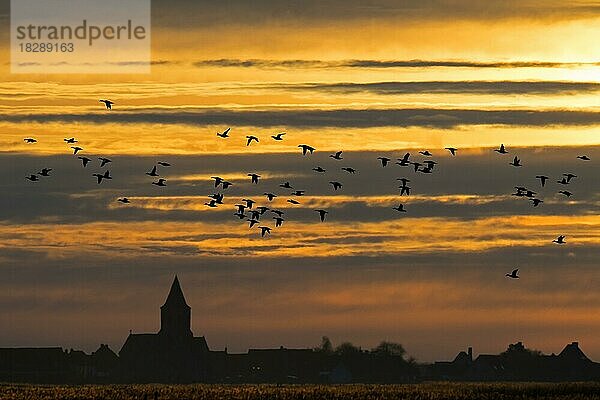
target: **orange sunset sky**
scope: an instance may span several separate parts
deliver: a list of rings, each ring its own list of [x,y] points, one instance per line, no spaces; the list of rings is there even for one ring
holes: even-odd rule
[[[194,334],[205,336],[210,348],[243,351],[250,347],[313,347],[327,334],[335,344],[346,340],[369,349],[384,339],[401,343],[419,361],[448,359],[469,345],[478,353],[500,352],[516,340],[550,354],[577,339],[590,358],[600,361],[600,179],[600,3],[593,1],[526,0],[522,1],[431,0],[219,1],[152,1],[152,73],[126,75],[10,74],[9,1],[0,2],[0,347],[54,345],[91,351],[104,342],[118,352],[128,332],[155,332],[158,328],[158,310],[176,273],[192,310]],[[233,215],[237,202],[249,197],[264,205],[285,211],[285,223],[265,238]],[[408,151],[414,160],[425,159],[417,152],[428,149],[438,163],[431,175],[393,164]],[[215,190],[211,176],[219,175],[235,184],[225,192],[224,205],[214,209],[203,205]],[[84,169],[63,139],[74,136],[92,162]],[[515,185],[533,189],[544,202],[538,208],[513,194]],[[96,157],[110,157],[112,180],[98,185],[92,173],[102,171]],[[157,188],[146,174],[158,160],[173,164],[159,171],[168,184]],[[285,202],[291,194],[278,186],[285,181],[307,192],[297,207]],[[558,193],[563,172],[578,175],[569,183],[570,198]],[[25,177],[45,167],[53,169],[51,177],[30,183]],[[411,179],[411,196],[400,196],[396,177]],[[317,150],[304,157],[297,145],[307,143]],[[106,97],[116,103],[110,112],[97,101]],[[519,267],[521,279],[507,280],[504,275]],[[231,126],[230,139],[221,139],[214,134]],[[384,169],[376,158],[383,155],[394,160]],[[250,183],[248,172],[262,175],[258,186]],[[516,154],[524,163],[519,169],[508,164]],[[261,142],[246,146],[246,134],[259,137]],[[344,189],[333,192],[329,181],[342,181]],[[507,156],[493,152],[502,142],[508,147]],[[286,131],[283,142],[271,140],[270,135]],[[314,209],[330,211],[323,224]],[[271,191],[279,195],[271,204],[262,193]],[[401,202],[408,211],[405,215],[391,209]],[[551,177],[543,189],[535,175]],[[567,236],[564,246],[551,242],[559,235]],[[342,162],[327,157],[343,149]],[[350,176],[339,167],[353,167],[359,172]],[[312,170],[317,164],[328,170],[322,176]],[[127,205],[115,201],[124,195],[132,201]],[[25,144],[25,137],[37,138],[37,144]],[[459,148],[454,157],[444,147]]]

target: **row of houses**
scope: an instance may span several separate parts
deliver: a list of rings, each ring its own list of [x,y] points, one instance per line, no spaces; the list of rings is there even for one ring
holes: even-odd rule
[[[210,350],[204,337],[194,337],[191,328],[191,309],[186,301],[176,276],[164,305],[160,307],[161,325],[157,333],[130,333],[118,355],[103,343],[92,355],[76,350],[64,350],[60,348],[0,348],[0,382],[67,383],[135,383],[158,382],[172,383],[201,382],[240,383],[348,383],[355,382],[394,383],[415,382],[427,380],[486,380],[503,381],[510,380],[545,381],[600,380],[600,365],[588,359],[575,341],[568,345],[557,355],[546,355],[526,349],[522,343],[513,344],[504,352],[498,355],[480,355],[474,359],[472,349],[458,354],[453,361],[419,365],[400,354],[389,351],[365,351],[351,346],[345,352],[334,352],[329,349],[251,349],[247,353],[239,354]]]
[[[115,379],[119,362],[119,358],[106,344],[102,344],[92,355],[79,350],[64,350],[59,347],[37,348],[0,348],[0,382],[39,383],[84,383],[88,382],[107,383]]]
[[[421,367],[421,378],[426,379],[468,381],[569,381],[600,380],[600,364],[589,359],[580,348],[578,342],[573,342],[565,346],[559,354],[546,355],[539,352],[527,349],[522,342],[509,345],[506,351],[498,355],[482,354],[473,359],[472,348],[461,352],[451,361],[439,362]]]
[[[503,353],[494,355],[482,354],[474,358],[471,348],[461,352],[451,361],[441,361],[430,364],[417,364],[395,355],[383,355],[367,351],[344,355],[324,352],[312,349],[290,349],[282,347],[275,349],[252,349],[245,353],[238,354],[225,351],[209,351],[196,361],[201,368],[189,370],[189,364],[176,365],[156,364],[142,367],[138,364],[134,367],[104,344],[90,355],[80,351],[57,348],[0,348],[0,382],[58,383],[193,382],[236,383],[400,383],[428,381],[581,381],[600,380],[600,364],[590,360],[579,347],[577,342],[570,343],[558,354],[545,355],[527,350],[520,341],[512,345]]]

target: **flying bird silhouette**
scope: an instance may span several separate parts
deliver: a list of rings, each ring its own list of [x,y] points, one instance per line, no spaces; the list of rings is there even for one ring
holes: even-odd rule
[[[450,147],[446,147],[444,148],[450,152],[452,156],[455,156],[456,155],[456,151],[459,149],[451,147]]]
[[[162,161],[158,161],[160,162],[157,162],[157,164],[162,166],[165,167],[170,167],[171,165],[170,163]]]
[[[160,175],[157,172],[157,167],[158,166],[154,165],[151,171],[145,173],[145,174],[153,177],[157,177]]]
[[[419,151],[419,153],[425,156],[428,156],[429,157],[433,155],[427,150],[424,151]]]
[[[403,204],[399,204],[397,207],[393,207],[393,209],[399,212],[407,212],[407,210],[405,209]]]
[[[520,277],[517,274],[519,269],[514,269],[509,275],[508,272],[505,276],[513,279],[517,279]]]
[[[125,204],[129,204],[130,202],[130,200],[126,197],[121,198],[117,199],[117,201]]]
[[[386,157],[378,157],[377,159],[381,161],[382,165],[382,167],[386,167],[389,162],[390,160],[391,162],[391,159]]]
[[[334,190],[337,191],[337,190],[342,188],[343,186],[342,184],[336,181],[330,181],[329,183],[332,185]]]
[[[26,177],[25,178],[33,182],[38,181],[39,181],[39,177],[36,175],[32,174]]]
[[[402,186],[406,186],[409,181],[410,183],[410,179],[404,178],[397,178],[396,180],[400,181],[402,182]]]
[[[549,178],[549,177],[542,175],[537,175],[536,178],[540,180],[541,186],[544,187],[546,182]]]
[[[271,228],[269,227],[263,226],[259,226],[259,229],[261,229],[261,237],[264,237],[266,233],[267,234],[271,234]]]
[[[217,206],[216,201],[213,199],[208,202],[203,204],[211,208],[216,208]]]
[[[581,160],[587,161],[592,160],[586,155],[581,155],[576,157]]]
[[[251,177],[251,183],[256,184],[258,184],[260,176],[260,175],[254,173],[250,173],[246,175],[250,177]]]
[[[272,213],[278,215],[276,216],[283,217],[281,216],[285,213],[284,212],[279,210],[271,209],[271,211]]]
[[[324,222],[326,214],[328,213],[328,211],[320,209],[314,210],[319,213],[321,222]]]
[[[505,148],[504,144],[501,144],[499,149],[495,149],[494,151],[499,153],[502,154],[507,154],[508,152]]]
[[[112,105],[115,104],[115,103],[109,100],[99,100],[99,102],[104,103],[107,110],[112,110]]]
[[[305,144],[301,144],[296,147],[298,147],[302,148],[302,154],[305,155],[308,153],[306,152],[310,152],[312,155],[315,150],[315,148]]]
[[[400,190],[401,188],[400,194],[402,197],[405,193],[407,196],[411,194],[410,193],[411,187],[405,186],[406,185],[400,187]]]
[[[224,181],[223,178],[217,176],[213,176],[210,178],[215,180],[214,187],[217,187]]]
[[[280,187],[288,189],[293,189],[293,188],[289,182],[284,182],[284,183],[279,185]]]
[[[224,195],[219,193],[215,193],[208,197],[214,199],[217,204],[223,204]]]
[[[284,132],[282,132],[271,136],[274,140],[279,141],[283,140],[283,136],[287,133]]]
[[[250,219],[246,220],[249,222],[249,228],[252,228],[254,225],[259,223],[259,221],[254,219]]]
[[[355,174],[356,172],[357,171],[353,168],[349,167],[342,167],[341,169],[351,174]]]
[[[166,179],[161,178],[157,180],[159,181],[153,182],[152,183],[153,185],[160,186],[162,187],[167,186],[166,183]]]
[[[86,167],[87,165],[91,160],[90,158],[86,157],[79,156],[78,159],[80,159],[82,161],[83,167]]]
[[[250,212],[252,221],[253,220],[259,221],[262,214],[257,210],[253,210],[251,211]]]
[[[104,167],[104,165],[108,164],[106,163],[110,163],[113,161],[107,158],[101,157],[97,158],[100,160],[101,164],[100,163],[100,168]]]
[[[319,166],[316,167],[311,170],[321,173],[327,172],[326,171],[326,170]]]
[[[52,168],[43,168],[38,174],[38,175],[46,177],[50,176],[50,171],[52,171]]]
[[[292,204],[297,205],[301,203],[296,200],[292,199],[289,199],[286,201]]]
[[[231,129],[232,128],[227,128],[224,132],[220,133],[218,131],[216,135],[222,138],[227,138],[229,137],[229,133]]]
[[[535,207],[539,206],[539,204],[543,203],[543,200],[535,198],[531,198],[528,200],[532,201],[533,205],[533,207]]]
[[[509,163],[509,164],[515,167],[520,167],[523,165],[520,162],[520,160],[516,155],[511,163]]]
[[[561,244],[565,244],[567,242],[564,240],[566,237],[567,236],[561,235],[556,238],[558,239],[553,240],[553,243]]]
[[[23,140],[27,143],[36,143],[37,141],[36,139],[32,138],[24,138]]]
[[[96,173],[91,175],[97,177],[97,183],[100,184],[104,179],[111,180],[112,178],[110,175],[110,171],[108,170],[102,174]]]
[[[276,197],[278,196],[272,193],[268,193],[266,192],[264,193],[263,193],[267,198],[269,201],[273,201],[275,197]]]
[[[562,190],[557,193],[559,193],[565,195],[567,197],[568,197],[572,196],[572,192],[566,191],[567,190]]]
[[[570,173],[563,173],[563,176],[566,177],[567,182],[570,182],[572,178],[576,178],[578,176]]]
[[[566,177],[561,178],[563,179],[557,181],[557,183],[565,185],[569,184],[569,182]]]
[[[256,207],[256,209],[260,214],[261,215],[262,215],[267,211],[269,210],[269,207],[263,206],[258,206],[260,207]]]
[[[67,138],[63,139],[65,143],[69,144],[73,144],[77,142],[77,140],[73,137],[71,138]]]
[[[221,183],[224,190],[233,185],[234,184],[228,181],[222,181]]]
[[[243,214],[245,210],[246,206],[247,205],[239,204],[235,204],[235,207],[237,207],[237,212]]]
[[[246,202],[246,206],[248,209],[252,209],[254,204],[257,203],[254,200],[250,199],[242,199],[243,202]]]
[[[259,142],[259,138],[255,136],[251,135],[247,135],[249,136],[246,136],[247,140],[247,146],[251,146],[250,145],[252,142],[253,141]]]
[[[329,155],[329,157],[337,160],[341,160],[344,158],[342,157],[341,156],[341,155],[343,151],[339,151],[334,154]]]
[[[275,226],[277,227],[281,227],[284,220],[283,218],[278,216],[279,217],[272,217],[275,221],[276,222]]]
[[[72,148],[74,152],[72,153],[75,155],[80,151],[84,149],[82,148],[77,146],[73,146],[70,148]]]

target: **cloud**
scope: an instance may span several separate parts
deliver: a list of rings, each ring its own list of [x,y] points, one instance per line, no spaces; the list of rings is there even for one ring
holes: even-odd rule
[[[533,61],[500,61],[482,62],[463,60],[374,60],[363,59],[332,61],[310,60],[280,60],[258,59],[210,59],[197,61],[192,64],[197,67],[226,67],[247,68],[280,69],[309,68],[367,68],[374,69],[397,68],[437,68],[441,67],[456,68],[561,68],[589,66],[600,66],[598,62],[589,63],[571,62]]]
[[[335,68],[344,66],[344,62],[332,62],[313,60],[272,60],[250,59],[246,60],[234,59],[216,59],[212,60],[205,60],[197,61],[192,64],[196,67],[226,67],[249,68]]]
[[[598,6],[585,1],[572,1],[567,4],[557,0],[546,0],[541,6],[537,0],[524,0],[516,4],[509,2],[481,2],[473,0],[406,0],[401,2],[390,0],[380,0],[367,2],[355,0],[329,0],[325,1],[311,0],[300,2],[289,0],[278,1],[270,0],[259,0],[251,3],[241,0],[229,0],[217,4],[209,1],[201,1],[193,2],[185,0],[172,1],[162,0],[154,0],[153,5],[153,19],[157,27],[188,26],[220,26],[226,23],[230,25],[250,25],[283,24],[297,28],[311,24],[341,23],[349,21],[374,20],[398,20],[414,22],[460,20],[495,20],[511,18],[530,19],[567,19],[588,18],[597,15]]]
[[[402,167],[392,164],[383,169],[377,157],[384,155],[396,159],[411,151],[411,159],[419,161],[423,158],[411,149],[382,152],[362,151],[344,152],[343,164],[333,165],[328,152],[316,152],[309,160],[297,153],[168,156],[173,167],[159,171],[167,180],[168,186],[161,190],[150,184],[151,179],[144,175],[159,157],[135,156],[110,156],[113,161],[110,168],[114,180],[98,185],[91,174],[98,171],[97,162],[85,169],[70,155],[38,156],[0,153],[0,175],[5,195],[0,197],[0,220],[16,223],[37,223],[41,221],[75,223],[106,221],[159,221],[234,222],[233,207],[243,198],[250,197],[276,208],[290,206],[285,201],[291,193],[278,185],[289,180],[295,188],[306,191],[299,207],[289,208],[290,219],[300,222],[315,221],[314,208],[331,207],[336,211],[329,216],[335,221],[373,222],[390,220],[399,217],[390,208],[400,202],[405,203],[412,217],[441,217],[471,219],[500,215],[583,215],[597,213],[599,205],[598,188],[590,183],[594,180],[596,163],[577,160],[574,155],[585,153],[596,159],[600,159],[600,147],[582,148],[514,148],[509,146],[509,151],[520,156],[526,168],[518,171],[508,165],[508,158],[497,155],[489,149],[474,152],[462,148],[454,158],[446,151],[431,149],[438,164],[434,174],[415,173],[412,167]],[[217,191],[210,176],[219,175],[235,184],[225,192],[225,206],[213,210],[203,206],[209,195]],[[539,208],[533,208],[529,201],[511,196],[517,184],[531,188],[545,201]],[[556,182],[566,171],[578,175],[568,187],[575,194],[569,201],[556,192],[563,188]],[[33,184],[23,178],[44,167],[53,168],[52,177]],[[399,196],[398,177],[410,178],[411,196]],[[252,185],[245,173],[258,172],[263,177],[258,185]],[[275,203],[267,204],[264,191],[272,191],[280,196]],[[535,175],[543,173],[552,178],[542,189]],[[344,183],[342,192],[331,191],[330,179]],[[323,177],[310,169],[317,164],[326,166],[328,171]],[[359,171],[351,176],[339,168],[347,163]],[[115,200],[123,196],[129,197],[133,203],[129,206],[123,206]]]
[[[527,81],[427,81],[423,82],[386,82],[364,83],[338,83],[330,84],[308,83],[300,85],[282,85],[282,87],[298,90],[314,90],[328,92],[340,92],[344,93],[367,92],[384,95],[447,93],[504,95],[505,94],[570,94],[586,92],[595,92],[600,90],[600,84],[595,82]]]
[[[177,124],[198,126],[213,125],[220,125],[274,127],[284,126],[310,128],[325,127],[350,128],[391,127],[431,127],[446,129],[467,125],[543,126],[590,126],[600,123],[600,112],[577,110],[545,110],[541,111],[508,109],[498,110],[413,108],[409,109],[338,109],[328,110],[318,109],[251,111],[242,110],[208,109],[204,110],[192,109],[172,111],[167,109],[142,109],[132,112],[53,114],[0,114],[3,120],[11,122],[113,123],[136,124],[134,123]]]

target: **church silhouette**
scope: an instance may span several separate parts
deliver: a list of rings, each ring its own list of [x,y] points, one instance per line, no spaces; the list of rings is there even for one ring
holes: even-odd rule
[[[175,276],[165,303],[160,307],[161,325],[158,333],[130,333],[119,353],[120,363],[120,374],[126,381],[166,381],[173,382],[202,380],[206,377],[209,348],[204,336],[194,337],[191,328],[191,308],[186,301],[177,276]]]

